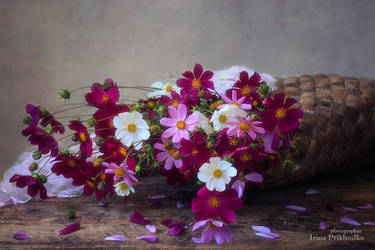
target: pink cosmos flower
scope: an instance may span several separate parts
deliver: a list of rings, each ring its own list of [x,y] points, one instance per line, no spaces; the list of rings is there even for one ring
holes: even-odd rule
[[[239,100],[237,97],[237,90],[232,90],[232,99],[225,95],[221,95],[221,96],[226,103],[232,105],[236,105],[243,109],[245,109],[249,110],[253,107],[251,106],[253,105],[244,103],[246,96],[242,96]],[[223,108],[222,107],[227,104],[222,104],[224,105],[220,105],[219,108]]]
[[[162,133],[162,138],[166,139],[172,136],[172,143],[179,143],[183,137],[187,140],[190,140],[189,132],[193,131],[196,127],[199,119],[199,115],[195,112],[187,117],[187,107],[183,104],[179,104],[177,109],[173,106],[168,106],[168,112],[171,118],[163,118],[160,120],[160,124],[169,128]]]
[[[260,174],[255,172],[251,172],[253,173],[250,173],[245,176],[241,176],[232,184],[231,188],[236,190],[238,194],[238,196],[240,199],[243,195],[244,190],[246,185],[246,181],[257,183],[262,183],[263,181],[263,176]]]
[[[236,210],[241,208],[243,204],[243,200],[239,199],[236,190],[229,188],[222,192],[213,191],[209,191],[205,185],[198,191],[197,196],[193,199],[192,204],[192,210],[195,214],[196,220],[202,220],[220,217],[223,221],[227,223],[231,223],[235,220],[236,216],[233,210]]]
[[[227,124],[233,126],[233,127],[228,129],[227,133],[230,137],[235,135],[240,138],[244,136],[246,134],[248,134],[252,140],[255,140],[257,135],[256,133],[263,134],[265,133],[265,128],[261,127],[262,123],[261,121],[254,121],[254,119],[249,116],[245,119],[239,116],[237,116],[238,121],[228,121]]]
[[[191,230],[194,231],[199,228],[203,226],[208,225],[207,226],[203,231],[200,238],[197,238],[193,237],[192,240],[196,243],[200,244],[203,243],[207,244],[211,242],[214,237],[217,243],[217,244],[222,245],[226,240],[226,242],[230,242],[232,240],[232,236],[230,231],[227,225],[220,221],[211,219],[196,222]]]
[[[153,147],[161,151],[156,156],[156,160],[160,162],[165,162],[164,166],[166,170],[170,170],[173,166],[173,165],[177,167],[178,169],[182,167],[183,163],[182,159],[178,159],[180,158],[179,151],[174,148],[173,146],[170,148],[165,148],[165,145],[158,143],[156,143]]]
[[[105,173],[108,174],[114,174],[114,176],[113,178],[114,182],[118,182],[122,179],[130,188],[132,185],[132,181],[137,182],[139,181],[134,177],[135,173],[135,172],[129,169],[127,165],[123,163],[119,166],[116,164],[112,162],[112,163],[103,162],[102,164],[105,168],[106,166]]]

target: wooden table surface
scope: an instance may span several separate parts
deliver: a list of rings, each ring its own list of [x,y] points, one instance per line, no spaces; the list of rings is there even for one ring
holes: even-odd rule
[[[167,236],[168,229],[159,223],[164,219],[169,218],[190,223],[194,222],[193,214],[190,209],[192,196],[175,194],[177,190],[187,189],[183,186],[168,186],[163,176],[143,177],[136,189],[136,194],[125,203],[118,199],[111,199],[107,208],[99,207],[93,198],[58,199],[53,198],[45,201],[32,201],[23,205],[0,208],[0,249],[63,248],[75,248],[91,249],[118,248],[189,249],[195,248],[204,249],[220,248],[232,249],[375,249],[375,226],[362,225],[357,227],[340,223],[340,218],[345,215],[362,223],[366,221],[375,221],[375,210],[359,210],[355,213],[343,210],[342,206],[355,207],[371,203],[375,206],[375,170],[366,169],[356,173],[351,173],[333,178],[329,176],[281,189],[249,191],[246,196],[246,201],[242,210],[238,211],[236,221],[230,226],[233,236],[232,242],[219,246],[214,243],[204,245],[192,243],[191,236],[199,237],[201,231],[191,232],[191,226],[178,237]],[[136,239],[137,236],[150,234],[143,226],[131,223],[127,217],[133,213],[135,209],[139,209],[143,215],[157,227],[158,243],[152,244]],[[320,231],[318,225],[322,220],[337,230],[350,229],[354,228],[361,231],[357,234],[365,239],[361,241],[338,241],[328,240],[330,229],[326,231]],[[268,239],[255,236],[252,225],[261,225],[270,227],[273,231],[281,236],[277,239]],[[57,231],[74,222],[80,222],[82,228],[78,231],[68,235],[57,236]],[[306,207],[311,216],[298,216],[283,207],[291,204]],[[162,200],[160,206],[149,206],[147,200],[148,195],[166,194],[169,198]],[[128,239],[122,243],[105,241],[104,237],[116,234],[123,234]],[[21,240],[12,239],[13,234],[19,231],[23,231],[32,235],[33,239]],[[67,208],[75,210],[77,217],[74,221],[68,220],[65,216]],[[322,194],[308,195],[304,194],[309,187],[319,190]],[[179,200],[184,200],[186,208],[177,209],[175,203]],[[335,207],[334,211],[326,211],[326,203],[331,203]],[[312,236],[326,237],[326,240],[311,240]]]

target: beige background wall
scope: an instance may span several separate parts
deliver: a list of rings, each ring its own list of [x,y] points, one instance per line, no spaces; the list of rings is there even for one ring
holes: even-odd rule
[[[288,76],[306,73],[331,72],[345,75],[375,77],[375,31],[375,1],[319,0],[304,1],[300,0],[247,0],[124,0],[120,1],[90,0],[52,0],[48,1],[32,0],[0,0],[0,173],[6,169],[27,146],[20,134],[25,103],[34,103],[50,107],[58,104],[57,91],[63,87],[89,86],[93,81],[100,81],[109,76],[122,84],[148,84],[156,80],[162,80],[171,72],[180,72],[191,68],[197,61],[211,69],[222,69],[235,64],[241,64],[278,76]]]

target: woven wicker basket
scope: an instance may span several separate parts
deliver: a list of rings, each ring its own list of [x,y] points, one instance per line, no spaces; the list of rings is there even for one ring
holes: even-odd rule
[[[342,77],[338,75],[329,75],[320,74],[313,76],[304,75],[300,77],[292,77],[277,80],[277,88],[273,93],[284,92],[289,96],[295,98],[299,101],[296,105],[302,108],[304,112],[300,131],[296,133],[291,142],[295,149],[287,156],[298,166],[296,172],[290,168],[272,168],[265,175],[265,187],[275,187],[310,178],[322,173],[332,172],[336,173],[366,165],[366,159],[372,156],[375,148],[375,117],[374,113],[375,93],[375,80],[364,78]]]

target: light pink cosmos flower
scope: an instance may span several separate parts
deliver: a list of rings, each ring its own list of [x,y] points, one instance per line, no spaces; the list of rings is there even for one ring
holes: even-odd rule
[[[183,163],[182,159],[179,159],[179,151],[174,148],[167,150],[163,144],[157,143],[153,146],[157,149],[161,151],[156,156],[156,160],[160,162],[165,162],[164,166],[166,170],[168,170],[172,169],[173,165],[178,169],[182,167]]]
[[[245,176],[241,176],[232,184],[231,188],[236,190],[238,194],[238,196],[240,199],[243,195],[246,183],[244,182],[248,181],[256,183],[262,183],[263,181],[263,176],[260,174],[255,172],[251,172],[253,173],[250,173]]]
[[[200,244],[203,243],[207,244],[211,242],[214,237],[217,243],[217,244],[221,245],[222,244],[226,241],[226,242],[230,242],[232,240],[232,236],[230,231],[226,224],[220,221],[211,219],[210,219],[199,221],[193,226],[192,231],[194,231],[203,226],[207,225],[207,226],[203,231],[200,238],[193,237],[192,240],[196,243]]]
[[[113,178],[115,182],[117,182],[121,181],[121,178],[130,188],[132,185],[132,181],[137,182],[139,181],[134,177],[135,173],[135,172],[129,169],[127,165],[123,163],[119,166],[116,164],[112,162],[113,163],[102,162],[103,166],[106,167],[105,172],[107,174],[114,174],[114,176]]]
[[[240,138],[244,136],[246,134],[248,134],[252,140],[255,140],[257,136],[256,132],[257,133],[261,134],[265,134],[265,130],[262,126],[261,128],[262,122],[260,121],[254,121],[254,119],[249,116],[246,119],[240,116],[237,116],[238,121],[227,121],[229,122],[225,123],[234,127],[228,129],[227,134],[227,135],[232,136],[236,136]]]
[[[221,95],[221,96],[226,103],[230,105],[236,105],[243,109],[248,110],[249,110],[253,107],[252,106],[251,104],[242,103],[245,101],[246,97],[247,96],[244,96],[239,99],[238,100],[237,94],[237,90],[232,90],[232,99],[225,95]],[[222,104],[224,105],[220,105],[219,108],[223,108],[222,107],[227,104]]]
[[[169,128],[162,133],[162,138],[166,139],[167,138],[172,137],[172,143],[179,143],[184,137],[186,140],[190,140],[189,131],[193,131],[196,127],[199,119],[199,115],[195,112],[187,117],[187,107],[183,104],[178,104],[177,110],[173,105],[168,106],[168,112],[171,118],[163,118],[160,120],[160,124]]]

